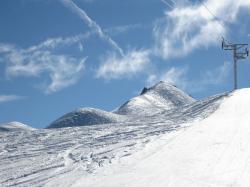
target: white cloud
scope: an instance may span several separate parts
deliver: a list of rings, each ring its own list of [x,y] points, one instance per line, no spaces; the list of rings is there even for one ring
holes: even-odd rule
[[[0,95],[0,103],[14,101],[15,100],[19,100],[25,98],[23,96],[13,95]]]
[[[82,53],[83,49],[83,44],[80,42],[78,46],[79,49]]]
[[[168,82],[169,83],[175,85],[180,88],[186,90],[193,93],[195,92],[199,92],[203,90],[209,85],[219,85],[225,83],[228,77],[230,70],[231,67],[229,63],[225,63],[224,65],[217,67],[214,69],[203,72],[202,73],[198,79],[194,80],[189,79],[187,75],[188,73],[188,68],[186,67],[173,67],[163,72],[155,74],[150,74],[147,79],[146,81],[146,85],[151,86],[160,81]]]
[[[200,80],[200,84],[205,85],[218,85],[224,83],[228,76],[230,71],[231,67],[229,62],[225,62],[224,64],[212,70],[208,70],[203,73]]]
[[[87,33],[80,34],[73,36],[67,37],[49,38],[37,45],[32,46],[25,50],[28,52],[30,52],[45,49],[52,49],[57,48],[62,46],[71,45],[78,43],[79,45],[83,45],[80,43],[82,42],[89,38],[92,33],[90,32],[85,32]],[[1,46],[0,49],[1,51]]]
[[[9,78],[22,76],[31,77],[38,77],[44,75],[48,75],[51,81],[43,83],[43,91],[46,93],[50,93],[58,91],[69,86],[73,84],[78,80],[82,73],[85,68],[85,64],[86,58],[75,58],[71,56],[63,54],[54,53],[53,50],[54,48],[63,47],[74,44],[83,45],[80,43],[90,35],[87,33],[65,38],[52,38],[40,43],[40,44],[32,46],[26,49],[20,48],[13,45],[7,44],[0,44],[0,54],[2,54],[2,59],[6,64],[6,74]]]
[[[149,75],[147,81],[146,79],[146,84],[149,86],[151,86],[159,82],[159,81],[163,81],[168,83],[171,84],[175,85],[183,89],[184,89],[189,85],[187,85],[189,81],[186,80],[186,74],[188,69],[187,67],[175,68],[177,67],[173,67],[162,73],[153,74]]]
[[[139,73],[146,69],[149,64],[150,59],[149,58],[149,51],[147,50],[133,50],[129,52],[123,56],[124,57],[118,56],[114,53],[109,54],[109,55],[102,60],[104,61],[101,65],[97,71],[97,77],[102,77],[106,79],[115,79],[123,77],[130,77]]]
[[[92,3],[97,0],[83,0],[84,2],[88,3]]]
[[[200,4],[196,4],[190,3],[183,5],[183,3],[177,4],[173,10],[165,12],[165,17],[157,22],[153,31],[155,40],[156,42],[155,53],[165,59],[177,57],[184,56],[190,53],[194,50],[200,47],[210,47],[208,46],[219,44],[219,40],[222,36],[226,36],[228,31],[227,26],[226,28],[225,23],[234,23],[241,8],[250,8],[250,0],[237,0],[239,1],[231,0],[208,0],[204,1],[204,5]],[[218,18],[214,18],[208,11],[205,7],[209,7],[209,10]],[[223,24],[221,20],[224,20]]]
[[[77,81],[81,74],[84,68],[85,59],[80,60],[64,55],[58,55],[52,54],[47,51],[37,51],[31,54],[30,53],[26,54],[18,51],[13,52],[15,53],[10,54],[8,58],[10,63],[8,65],[6,69],[6,73],[9,77],[26,76],[39,76],[43,74],[43,73],[47,73],[51,79],[51,83],[46,84],[44,88],[43,88],[45,93],[49,93],[58,91],[73,84]]]
[[[108,42],[113,48],[119,52],[119,54],[123,56],[124,54],[124,53],[122,49],[111,37],[104,33],[102,28],[93,20],[92,20],[84,10],[79,7],[71,0],[61,0],[64,5],[69,8],[72,12],[76,14],[83,20],[85,24],[87,24],[89,28],[90,28],[98,34],[100,38]]]
[[[230,63],[224,63],[224,64],[213,69],[202,72],[199,78],[198,79],[189,81],[190,87],[191,88],[193,88],[189,90],[194,93],[204,91],[207,87],[208,86],[216,86],[225,84],[225,83],[228,79],[230,73],[231,67]]]
[[[10,44],[6,44],[0,43],[0,54],[3,53],[7,53],[11,51],[15,48],[14,46]]]
[[[109,28],[103,30],[107,33],[112,34],[110,35],[115,35],[123,33],[126,33],[132,30],[133,30],[144,27],[143,25],[139,24],[132,24],[128,25],[122,25]]]
[[[35,54],[29,55],[25,55],[21,56],[21,61],[17,57],[14,61],[13,56],[11,63],[6,67],[6,72],[9,77],[26,76],[39,76],[44,73],[46,73],[50,76],[51,82],[45,85],[44,90],[45,93],[49,93],[58,91],[75,83],[78,79],[81,73],[84,69],[84,65],[85,59],[82,59],[79,63],[78,59],[63,55],[54,55],[47,52],[36,52]]]
[[[87,59],[83,59],[79,62],[76,62],[76,59],[63,56],[57,56],[55,60],[58,60],[58,64],[55,66],[53,65],[49,67],[50,74],[51,80],[53,80],[46,90],[47,93],[54,92],[62,89],[63,88],[67,87],[76,83],[85,67],[85,60]],[[62,67],[58,69],[58,65]]]

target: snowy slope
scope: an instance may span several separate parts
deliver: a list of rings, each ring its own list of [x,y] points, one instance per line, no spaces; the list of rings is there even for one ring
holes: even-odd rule
[[[35,129],[29,126],[19,122],[9,122],[11,123],[1,124],[0,125],[0,132],[9,132],[18,131],[31,130],[35,130]]]
[[[161,82],[150,88],[144,88],[142,91],[141,95],[137,96],[138,97],[133,98],[121,106],[121,107],[114,111],[114,113],[126,115],[137,115],[149,114],[153,112],[157,112],[172,109],[176,107],[180,107],[191,103],[195,101],[196,100],[192,98],[188,95],[176,87],[167,83],[161,81]]]
[[[0,135],[0,183],[4,186],[68,186],[81,184],[79,186],[96,186],[101,185],[108,186],[111,179],[109,174],[106,170],[116,171],[122,175],[120,164],[131,163],[135,166],[140,163],[150,155],[162,148],[158,143],[160,137],[168,137],[160,145],[168,143],[175,133],[182,133],[184,129],[192,128],[193,124],[201,122],[205,118],[216,112],[221,103],[228,97],[226,93],[205,99],[201,101],[193,101],[188,104],[181,104],[180,107],[174,107],[170,109],[149,113],[144,113],[142,117],[134,115],[129,116],[125,115],[120,115],[127,118],[125,121],[121,122],[98,125],[50,129],[41,129],[34,131],[24,131],[16,133],[4,133]],[[113,181],[118,186],[122,186],[123,182],[119,185],[119,181]],[[150,144],[153,150],[147,150]],[[96,179],[95,176],[101,179],[105,182]],[[93,177],[96,183],[91,183]],[[102,176],[105,174],[107,172],[107,177]],[[156,109],[152,107],[152,112]],[[119,166],[117,171],[115,166]],[[133,167],[129,164],[128,167]]]
[[[82,108],[64,115],[49,125],[48,128],[57,128],[79,126],[85,126],[101,124],[114,123],[134,122],[143,117],[155,115],[157,113],[168,111],[179,108],[182,108],[195,102],[195,100],[185,93],[176,87],[162,81],[150,88],[144,88],[142,93],[138,96],[133,98],[127,102],[117,109],[112,112],[107,112],[102,110],[91,108]]]
[[[48,127],[49,128],[57,128],[66,127],[81,126],[85,126],[101,124],[112,123],[120,122],[124,121],[124,117],[122,116],[101,110],[92,108],[81,108],[83,109],[78,109],[74,111],[67,114],[66,114],[50,124]]]
[[[250,186],[250,89],[243,89],[233,93],[229,98],[224,99],[219,109],[210,116],[202,121],[193,123],[191,127],[162,136],[156,141],[147,146],[143,151],[126,159],[120,164],[107,169],[96,174],[79,178],[74,184],[74,186],[81,186],[84,181],[84,186],[125,186],[147,187],[162,186],[200,186],[204,187],[209,186]]]

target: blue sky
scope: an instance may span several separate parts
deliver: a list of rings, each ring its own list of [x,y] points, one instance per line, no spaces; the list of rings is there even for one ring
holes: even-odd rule
[[[143,87],[152,85],[161,80],[169,82],[176,85],[198,99],[232,89],[232,57],[229,51],[221,51],[220,44],[221,35],[233,42],[249,43],[250,37],[250,27],[249,20],[250,0],[220,0],[193,1],[183,0],[128,0],[124,1],[110,0],[57,0],[53,1],[47,0],[1,0],[0,5],[0,85],[0,123],[12,121],[19,121],[38,128],[45,127],[54,120],[64,114],[80,107],[94,107],[108,110],[112,110],[130,98],[138,94]],[[239,88],[250,87],[250,63],[248,59],[239,63]]]

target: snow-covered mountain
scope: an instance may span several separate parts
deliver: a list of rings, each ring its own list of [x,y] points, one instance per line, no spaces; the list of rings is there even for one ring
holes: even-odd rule
[[[101,110],[92,108],[81,108],[74,111],[64,115],[55,121],[51,123],[48,127],[49,128],[59,128],[66,127],[81,126],[85,126],[101,124],[112,123],[120,122],[124,121],[124,117],[122,116]]]
[[[90,125],[67,128],[43,129],[0,134],[0,185],[5,186],[84,186],[88,187],[97,186],[103,187],[130,186],[140,187],[191,186],[213,186],[217,187],[226,186],[250,186],[250,148],[250,89],[242,89],[234,92],[220,94],[201,100],[196,101],[185,94],[181,98],[190,98],[189,102],[172,102],[177,104],[170,104],[166,102],[167,109],[153,111],[159,107],[152,106],[152,114],[149,107],[143,107],[150,112],[141,111],[141,115],[130,113],[120,115],[108,112],[108,116],[113,115],[123,117],[124,122],[120,119],[115,122],[100,125]],[[142,95],[150,93],[156,86],[148,90],[144,89]],[[177,100],[175,95],[166,100]],[[175,89],[171,85],[167,91]],[[95,108],[91,113],[96,112]]]
[[[149,88],[144,88],[139,96],[133,98],[128,101],[116,110],[112,112],[119,114],[128,115],[142,115],[146,113],[150,114],[150,113],[173,109],[173,108],[180,107],[193,103],[196,100],[191,97],[185,93],[183,91],[172,85],[162,81],[160,82],[154,86]]]
[[[22,133],[2,133],[0,140],[0,183],[4,186],[63,186],[69,186],[73,185],[86,186],[112,186],[109,182],[105,183],[101,183],[99,179],[93,179],[97,181],[94,185],[91,179],[97,175],[101,179],[104,175],[105,169],[109,168],[114,171],[112,168],[129,159],[134,160],[134,156],[144,151],[148,145],[160,150],[160,146],[153,143],[158,139],[162,137],[167,137],[166,143],[171,140],[173,134],[181,132],[185,129],[192,128],[192,124],[200,122],[205,118],[216,112],[221,103],[227,98],[231,98],[226,94],[217,95],[200,101],[196,101],[173,86],[168,85],[164,83],[161,83],[145,91],[139,97],[146,94],[161,99],[165,108],[158,110],[160,102],[155,102],[151,109],[142,104],[141,115],[130,113],[121,115],[95,110],[97,109],[83,109],[77,110],[72,113],[67,114],[58,120],[59,127],[70,124],[85,124],[85,126],[66,128],[41,129],[34,131],[22,131]],[[107,118],[111,123],[95,125],[91,124],[86,126],[86,121],[81,122],[82,119],[88,119],[95,120],[93,113],[97,114],[98,121]],[[119,185],[119,181],[114,181],[115,186],[123,186],[125,184]],[[144,153],[145,159],[149,155],[154,152]],[[107,175],[107,180],[109,179],[109,175]],[[179,96],[174,95],[179,93]],[[90,114],[85,114],[90,111]],[[91,117],[85,118],[89,115]],[[143,160],[144,158],[137,160]]]
[[[176,87],[167,83],[161,81],[153,87],[148,88],[144,88],[139,96],[133,98],[128,101],[120,107],[112,112],[107,112],[102,110],[91,108],[82,108],[69,113],[64,115],[49,125],[48,128],[56,128],[78,126],[84,126],[102,124],[112,123],[133,122],[139,118],[136,116],[146,116],[155,114],[161,112],[168,111],[172,109],[181,108],[195,102],[195,99],[194,99]]]
[[[8,132],[19,131],[34,130],[35,130],[35,129],[25,124],[18,122],[8,122],[10,123],[0,124],[0,132]]]
[[[190,127],[158,137],[158,139],[148,144],[145,149],[135,154],[129,158],[125,158],[121,163],[106,168],[95,174],[88,177],[84,176],[79,178],[74,184],[74,186],[81,186],[83,183],[86,187],[95,186],[103,186],[113,187],[117,186],[152,187],[181,187],[185,186],[200,187],[225,187],[230,186],[235,187],[237,186],[246,187],[250,186],[250,93],[250,89],[243,89],[234,92],[225,98],[222,98],[220,107],[214,113],[204,120],[192,123]]]

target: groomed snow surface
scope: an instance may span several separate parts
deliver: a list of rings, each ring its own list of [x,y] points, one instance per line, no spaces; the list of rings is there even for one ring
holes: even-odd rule
[[[121,115],[122,119],[115,117],[115,122],[104,124],[76,127],[5,132],[0,132],[0,185],[5,186],[77,186],[82,187],[103,186],[107,187],[132,186],[136,187],[175,186],[250,186],[250,89],[242,89],[231,93],[214,96],[200,101],[196,101],[177,90],[174,95],[169,94],[176,88],[161,85],[147,91],[146,96],[147,101],[143,102],[138,114],[134,113],[138,106],[137,98],[144,99],[145,93],[128,101],[111,115]],[[163,86],[164,93],[160,93],[158,88]],[[149,96],[154,96],[150,100],[151,108],[148,104]],[[177,93],[182,97],[175,97]],[[159,103],[159,99],[163,101],[163,104]]]
[[[136,155],[126,159],[122,163],[90,177],[83,177],[76,182],[74,186],[81,186],[82,183],[85,186],[149,186],[217,186],[250,186],[250,89],[243,89],[233,93],[229,98],[225,99],[218,110],[209,117],[202,121],[191,124],[189,128],[161,136],[157,141],[151,143],[142,151]]]

